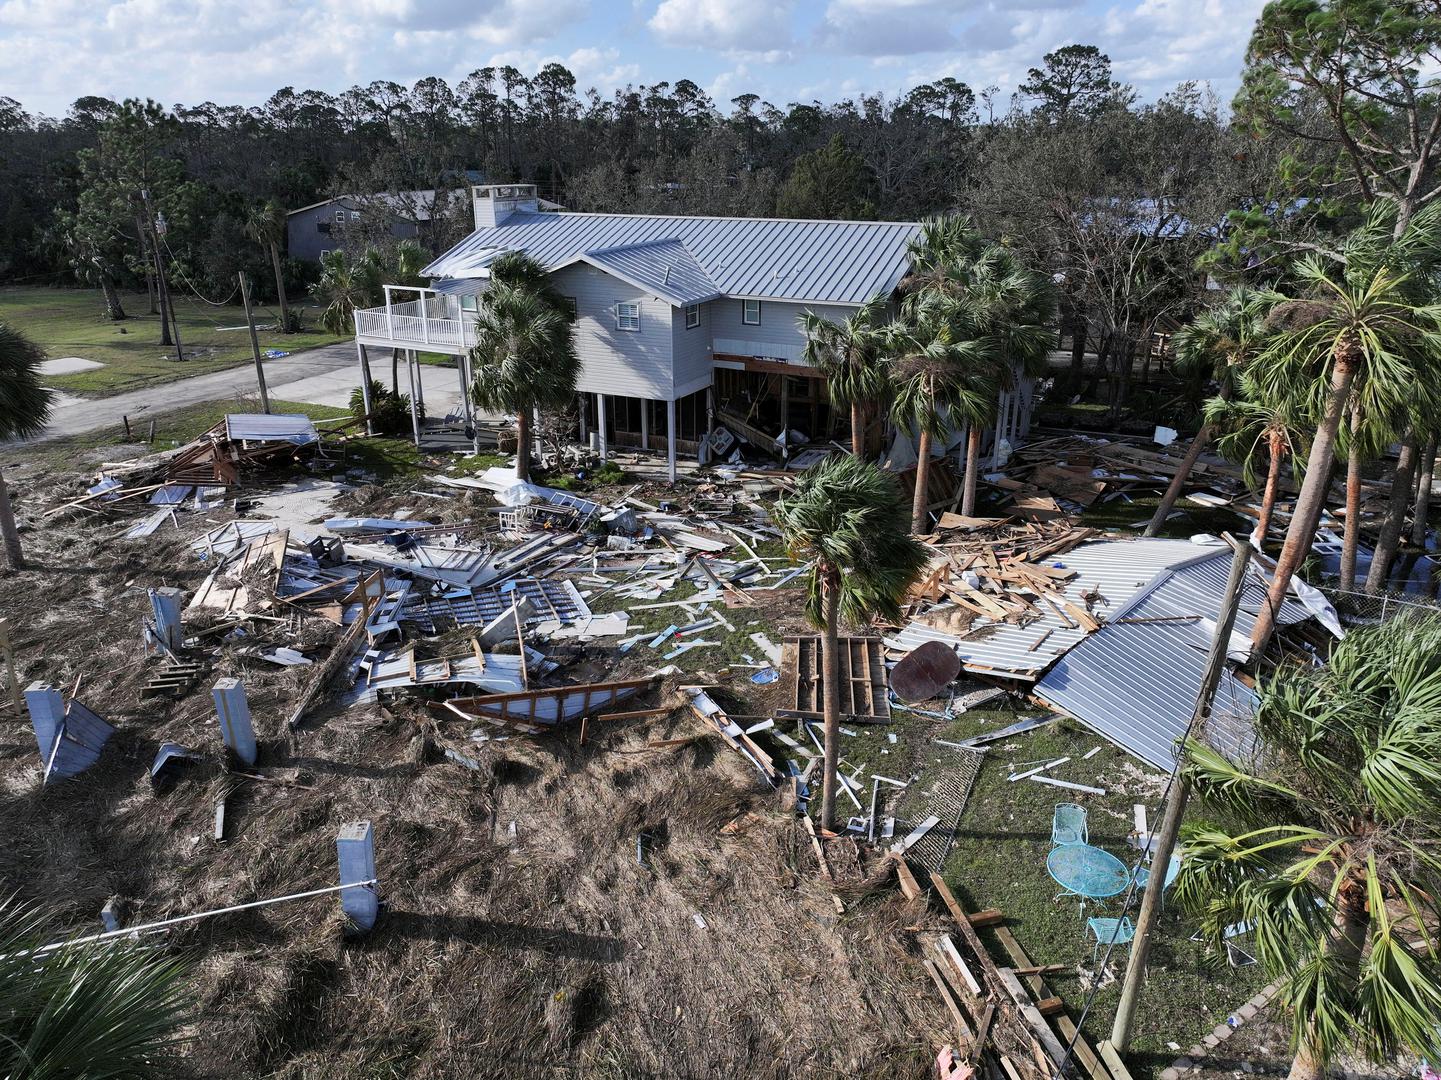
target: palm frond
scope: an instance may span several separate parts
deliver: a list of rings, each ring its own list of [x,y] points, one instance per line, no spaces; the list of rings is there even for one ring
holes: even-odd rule
[[[45,359],[44,350],[12,325],[0,321],[0,441],[32,437],[43,430],[49,418],[53,393],[43,385],[41,366]]]

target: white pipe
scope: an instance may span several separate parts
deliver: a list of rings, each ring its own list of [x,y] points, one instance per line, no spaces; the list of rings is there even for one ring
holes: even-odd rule
[[[72,939],[39,947],[31,952],[39,953],[70,946],[93,943],[158,930],[170,926],[223,914],[256,908],[293,900],[303,899],[347,889],[370,886],[378,883],[377,877],[369,880],[322,888],[223,908],[212,911],[188,915],[76,939]]]

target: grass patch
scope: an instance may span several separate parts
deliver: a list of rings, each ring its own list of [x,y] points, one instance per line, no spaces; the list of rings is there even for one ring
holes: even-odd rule
[[[148,305],[144,294],[123,294],[122,301],[129,318],[115,324],[105,318],[99,290],[22,287],[0,287],[0,318],[35,340],[51,358],[75,356],[105,364],[102,368],[47,379],[54,389],[77,395],[101,397],[253,362],[243,307],[237,305],[211,306],[193,298],[176,297],[185,362],[177,362],[174,348],[160,346],[160,317],[144,314]],[[345,340],[319,328],[317,308],[296,306],[307,326],[302,332],[285,336],[276,330],[258,330],[259,348],[295,352]],[[257,326],[278,324],[278,312],[265,307],[256,310]]]
[[[1183,515],[1165,521],[1157,536],[1165,538],[1186,538],[1199,533],[1219,534],[1226,532],[1248,534],[1255,528],[1255,520],[1237,511],[1222,507],[1204,506],[1183,497],[1176,501],[1174,509]],[[1138,522],[1143,529],[1153,515],[1160,502],[1160,496],[1134,497],[1129,501],[1120,498],[1105,502],[1098,501],[1080,515],[1079,524],[1107,530],[1135,533]]]
[[[1131,865],[1138,853],[1126,842],[1133,825],[1132,804],[1145,802],[1153,825],[1159,823],[1163,777],[1083,727],[1060,720],[991,746],[983,761],[941,876],[970,910],[997,907],[1006,915],[1007,925],[1036,964],[1065,964],[1068,970],[1046,978],[1051,990],[1064,998],[1074,1019],[1088,998],[1075,969],[1091,966],[1093,945],[1075,898],[1053,900],[1060,888],[1045,869],[1055,804],[1076,801],[1087,807],[1090,841]],[[1189,939],[1196,926],[1168,903],[1152,948],[1148,979],[1137,1015],[1130,1065],[1137,1078],[1156,1076],[1179,1055],[1167,1045],[1191,1046],[1266,982],[1257,967],[1232,970]],[[973,709],[948,723],[911,713],[896,712],[894,722],[883,727],[851,726],[857,737],[842,737],[843,763],[901,779],[916,777],[891,812],[903,820],[920,820],[924,793],[958,764],[958,752],[935,744],[936,737],[956,741],[1042,712]],[[1118,946],[1109,967],[1117,979],[1098,991],[1082,1029],[1092,1045],[1109,1035],[1129,950]],[[1068,755],[1072,760],[1052,771],[1054,777],[1106,789],[1106,796],[1092,796],[1025,781],[1010,782],[1008,773]],[[1085,917],[1121,915],[1121,897],[1087,903]],[[996,937],[981,931],[998,963],[1011,963]],[[837,809],[843,819],[855,810],[843,795]],[[788,732],[810,746],[806,735],[788,727]],[[939,712],[940,704],[932,701],[923,707]],[[1129,915],[1136,919],[1139,895]]]

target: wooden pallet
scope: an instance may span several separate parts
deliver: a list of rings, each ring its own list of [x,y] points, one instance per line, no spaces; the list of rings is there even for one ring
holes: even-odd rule
[[[889,685],[882,640],[875,637],[840,637],[839,675],[841,691],[840,708],[842,717],[854,720],[890,720]],[[777,710],[778,715],[818,719],[823,717],[823,672],[821,638],[817,636],[786,637],[784,668],[794,672],[790,709]]]
[[[158,696],[181,697],[190,692],[208,669],[208,665],[202,661],[185,661],[168,659],[164,667],[150,677],[142,687],[140,693],[141,698]]]

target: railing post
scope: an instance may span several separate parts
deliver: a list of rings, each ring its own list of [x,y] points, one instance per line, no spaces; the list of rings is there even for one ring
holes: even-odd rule
[[[393,342],[394,338],[394,330],[392,314],[392,303],[391,299],[390,286],[386,285],[383,289],[385,301],[387,329],[387,335]]]
[[[422,341],[428,345],[430,341],[428,327],[429,321],[425,291],[422,289],[417,291],[419,300],[418,304],[422,323]]]

